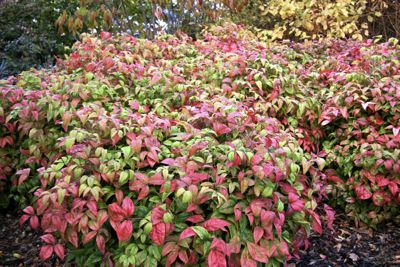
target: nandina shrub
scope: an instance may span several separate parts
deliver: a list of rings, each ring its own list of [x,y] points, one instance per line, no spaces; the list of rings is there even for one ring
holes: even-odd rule
[[[400,48],[395,39],[383,44],[376,44],[371,40],[361,42],[328,39],[318,42],[307,42],[303,44],[288,42],[272,50],[275,58],[283,57],[272,65],[269,59],[262,64],[267,68],[271,66],[275,69],[280,69],[278,75],[282,77],[276,81],[277,86],[272,90],[264,80],[257,87],[268,88],[267,103],[261,106],[262,100],[255,102],[255,110],[260,113],[267,112],[284,123],[294,135],[302,138],[299,142],[306,150],[317,151],[322,148],[328,155],[326,159],[328,164],[324,172],[328,180],[334,182],[329,188],[331,205],[340,205],[357,224],[374,227],[378,223],[389,220],[399,223],[398,210],[399,199],[398,190],[398,113],[397,109],[399,82],[398,83]],[[298,87],[293,91],[293,84]]]
[[[315,210],[326,189],[323,154],[305,153],[291,133],[286,132],[279,121],[256,109],[257,94],[262,94],[257,78],[253,81],[259,62],[265,62],[267,50],[249,36],[238,38],[233,30],[240,30],[239,26],[229,25],[217,30],[229,32],[220,38],[209,35],[206,40],[193,43],[186,35],[179,39],[164,34],[154,41],[137,40],[131,37],[101,33],[100,37],[82,35],[82,41],[74,45],[75,52],[65,61],[60,61],[57,70],[23,74],[16,86],[5,85],[1,89],[2,162],[4,188],[14,190],[25,187],[19,197],[30,204],[20,221],[21,225],[28,220],[34,228],[41,227],[46,231],[43,240],[47,243],[41,250],[40,256],[44,261],[54,252],[63,259],[64,249],[57,240],[68,246],[69,258],[82,266],[106,265],[111,266],[184,266],[234,266],[277,265],[287,262],[303,246],[307,247],[311,228],[321,234],[322,224]],[[325,205],[328,217],[327,228],[332,224],[333,210]],[[232,83],[233,76],[243,83]],[[5,197],[14,197],[6,191]]]

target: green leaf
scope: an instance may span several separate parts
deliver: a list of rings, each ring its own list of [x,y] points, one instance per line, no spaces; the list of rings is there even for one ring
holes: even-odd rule
[[[96,251],[98,252],[93,253],[88,259],[86,263],[86,265],[88,265],[101,261],[103,259],[103,255],[100,251]]]
[[[204,228],[200,226],[193,226],[192,228],[201,239],[204,240],[208,238],[209,236],[209,235],[208,231]]]

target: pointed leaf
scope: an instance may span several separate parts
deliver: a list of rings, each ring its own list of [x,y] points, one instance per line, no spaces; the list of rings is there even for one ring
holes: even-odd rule
[[[42,261],[44,261],[50,257],[52,255],[53,251],[53,245],[47,245],[43,247],[42,247],[40,251],[40,257]]]

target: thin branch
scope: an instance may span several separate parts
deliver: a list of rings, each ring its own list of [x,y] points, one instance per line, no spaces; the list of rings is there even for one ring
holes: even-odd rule
[[[121,0],[122,5],[126,18],[127,19],[129,28],[130,28],[131,33],[132,37],[134,33],[133,28],[131,21],[128,16],[128,15],[124,1],[125,0]]]
[[[144,24],[147,29],[147,20],[144,7],[143,2],[144,1],[140,0],[140,7],[142,11],[143,19]],[[145,36],[148,37],[150,36]]]

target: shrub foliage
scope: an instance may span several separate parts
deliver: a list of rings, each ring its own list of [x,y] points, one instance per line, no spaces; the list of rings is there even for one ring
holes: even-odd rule
[[[86,34],[74,46],[75,51],[54,70],[24,73],[16,86],[5,84],[0,91],[0,167],[1,205],[7,206],[10,199],[27,208],[20,224],[29,220],[34,228],[41,226],[45,231],[41,257],[44,261],[54,252],[63,259],[65,249],[56,240],[62,240],[71,251],[68,258],[83,266],[99,265],[134,266],[276,266],[286,263],[303,246],[307,247],[311,229],[322,234],[322,226],[330,228],[333,220],[333,210],[327,205],[322,206],[327,215],[324,223],[317,214],[318,202],[329,192],[332,205],[341,204],[356,221],[374,225],[398,214],[398,77],[400,49],[395,40],[378,46],[372,42],[340,41],[332,39],[301,44],[288,42],[268,50],[248,31],[239,26],[229,24],[210,29],[204,40],[194,42],[183,34],[180,39],[167,35],[160,35],[153,41],[139,40],[127,35],[112,35],[103,31],[99,37]]]

